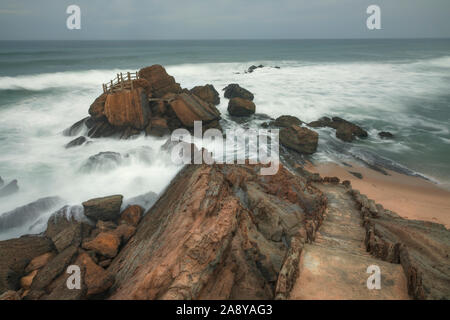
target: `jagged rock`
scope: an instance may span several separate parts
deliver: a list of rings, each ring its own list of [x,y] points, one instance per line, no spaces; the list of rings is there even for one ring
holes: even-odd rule
[[[4,213],[0,215],[0,231],[25,225],[37,219],[42,215],[64,204],[64,200],[58,197],[47,197],[38,200],[26,205]]]
[[[104,109],[104,113],[110,124],[115,127],[130,127],[141,130],[147,125],[150,114],[150,110],[147,95],[141,87],[133,90],[125,90],[107,95]]]
[[[94,119],[98,119],[104,117],[105,105],[105,103],[107,99],[108,94],[104,93],[97,98],[95,100],[91,105],[88,112]]]
[[[378,134],[380,138],[385,139],[393,139],[394,137],[394,135],[392,133],[384,131],[380,132]]]
[[[113,258],[117,255],[119,246],[121,241],[119,236],[113,232],[100,232],[94,239],[87,241],[83,242],[82,247],[87,250],[92,250],[101,255],[109,258]]]
[[[76,265],[83,266],[85,271],[83,275],[85,285],[87,290],[86,295],[88,298],[105,292],[111,287],[114,281],[114,277],[109,273],[95,263],[88,254],[84,252],[80,254],[75,262]]]
[[[354,140],[355,137],[364,138],[368,136],[367,132],[359,126],[348,121],[338,117],[334,117],[331,119],[327,117],[322,117],[321,119],[312,122],[307,125],[314,128],[323,127],[328,127],[336,129],[336,137],[346,142],[350,142]]]
[[[257,69],[265,67],[262,65],[257,66],[253,65],[249,67],[247,71],[247,73],[251,73]]]
[[[155,205],[141,221],[136,232],[107,269],[117,277],[111,291],[113,299],[274,299],[275,285],[293,236],[298,233],[306,234],[304,221],[321,220],[325,207],[325,200],[319,191],[306,185],[306,180],[291,174],[282,166],[275,176],[259,176],[261,166],[239,165],[187,165],[176,177]]]
[[[170,134],[170,130],[166,119],[157,117],[155,117],[151,119],[147,127],[146,128],[146,134],[152,136],[162,137],[162,136]]]
[[[123,198],[123,195],[116,195],[100,198],[92,199],[83,203],[84,213],[87,217],[92,219],[96,221],[99,220],[109,221],[109,220],[113,221],[120,217],[120,210]]]
[[[108,122],[106,118],[101,118],[97,120],[89,119],[85,122],[89,130],[87,134],[89,137],[93,138],[110,137],[116,134],[117,134],[117,129],[116,129]]]
[[[97,229],[101,232],[110,231],[115,229],[116,227],[117,229],[117,224],[112,221],[106,221],[98,220],[96,226]]]
[[[52,251],[53,247],[51,240],[45,237],[39,236],[23,236],[23,237],[15,239],[0,241],[0,294],[7,290],[15,290],[19,289],[19,281],[21,277],[25,275],[24,269],[32,259],[47,252]]]
[[[235,97],[230,100],[228,106],[228,113],[233,116],[247,116],[251,115],[255,113],[256,107],[254,103],[252,101],[243,99],[241,98]]]
[[[80,169],[82,171],[88,173],[94,171],[107,171],[111,170],[115,168],[122,163],[122,156],[120,153],[112,152],[101,152],[95,155],[89,157],[83,164]]]
[[[0,198],[3,197],[9,196],[19,191],[18,182],[17,180],[14,180],[12,181],[1,189],[0,190]]]
[[[139,223],[143,215],[144,211],[144,209],[138,205],[133,205],[131,206],[130,206],[122,212],[121,217],[119,220],[119,223],[125,223],[136,227]]]
[[[213,85],[209,84],[202,86],[197,86],[191,89],[190,92],[194,94],[203,100],[211,104],[215,105],[219,105],[220,103],[220,98],[219,94]]]
[[[314,153],[317,149],[319,136],[316,132],[309,129],[305,127],[301,127],[296,125],[292,125],[292,126],[284,128],[280,130],[280,143],[286,147],[294,150],[301,153],[310,154]]]
[[[79,121],[74,124],[69,128],[64,130],[63,133],[63,135],[68,136],[75,136],[79,134],[86,126],[86,123],[90,117],[87,117]]]
[[[25,273],[30,273],[45,266],[55,255],[55,253],[53,252],[48,252],[43,254],[32,259],[25,269]]]
[[[225,98],[231,99],[236,97],[241,98],[247,100],[253,101],[254,97],[254,95],[249,91],[248,90],[241,87],[237,84],[231,84],[229,85],[223,89]]]
[[[171,108],[183,125],[191,129],[194,125],[194,121],[200,121],[209,122],[220,119],[220,113],[216,107],[203,101],[195,95],[185,94],[187,93],[182,93],[177,95],[171,100],[169,104]]]
[[[136,227],[126,224],[120,224],[113,232],[114,234],[118,236],[119,239],[121,239],[121,242],[124,243],[128,242],[129,239],[134,235],[136,231]]]
[[[160,65],[152,65],[152,66],[144,68],[139,71],[139,77],[148,81],[149,87],[149,92],[152,97],[160,98],[161,97],[168,93],[181,93],[182,90],[179,84],[175,82],[175,80],[172,76],[168,75],[165,69]]]
[[[289,127],[293,125],[301,126],[303,123],[301,120],[296,117],[288,115],[284,115],[279,117],[274,121],[269,124],[274,125],[280,127]]]
[[[83,136],[81,136],[77,138],[68,143],[65,147],[66,149],[71,148],[78,146],[80,146],[87,142],[87,138]]]

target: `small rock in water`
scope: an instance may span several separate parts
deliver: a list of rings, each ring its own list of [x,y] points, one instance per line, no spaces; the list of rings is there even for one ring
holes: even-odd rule
[[[361,173],[357,172],[350,171],[348,172],[359,179],[363,179],[363,177]]]
[[[5,197],[13,194],[19,191],[18,182],[17,180],[14,180],[12,181],[0,190],[0,197]]]
[[[77,122],[71,126],[71,127],[64,130],[63,133],[64,136],[74,136],[79,134],[85,126],[86,122],[90,117],[87,117]]]
[[[81,167],[81,171],[87,172],[98,171],[106,171],[111,170],[115,168],[122,163],[122,156],[120,153],[112,152],[101,152],[88,158],[88,159]]]
[[[228,109],[229,114],[233,116],[247,116],[251,115],[255,113],[256,106],[255,105],[252,101],[236,97],[232,98],[229,102]]]
[[[86,137],[82,136],[81,136],[77,138],[68,143],[65,147],[66,149],[74,147],[83,145],[87,140]]]
[[[263,68],[265,66],[261,65],[257,66],[253,65],[252,66],[251,65],[247,71],[247,73],[251,73],[255,70],[259,68]]]
[[[225,98],[231,99],[237,97],[248,100],[253,101],[254,97],[254,96],[251,92],[246,89],[241,87],[237,84],[231,84],[229,85],[223,89]]]
[[[278,117],[276,120],[271,123],[272,124],[279,127],[289,127],[292,125],[294,125],[301,126],[303,122],[299,119],[296,117],[288,115],[285,115]]]
[[[380,132],[378,134],[380,138],[387,139],[393,139],[394,137],[394,135],[392,133],[384,131]]]

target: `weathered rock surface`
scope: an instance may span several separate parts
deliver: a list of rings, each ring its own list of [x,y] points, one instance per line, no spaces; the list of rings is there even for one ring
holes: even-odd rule
[[[105,105],[107,98],[108,94],[103,93],[92,103],[88,111],[91,117],[95,118],[93,119],[98,119],[104,117]]]
[[[92,199],[83,203],[84,211],[85,216],[94,220],[105,220],[103,221],[116,220],[120,215],[120,209],[122,204],[123,196],[119,195],[112,196]]]
[[[162,137],[162,136],[170,134],[170,129],[168,125],[167,121],[165,118],[155,117],[150,120],[150,121],[147,127],[146,128],[146,134],[148,135]]]
[[[241,98],[247,100],[253,101],[254,97],[254,96],[251,92],[246,89],[241,87],[237,84],[231,84],[229,85],[223,89],[225,98],[231,99],[236,97]]]
[[[336,129],[336,137],[346,142],[351,142],[357,137],[362,138],[366,138],[368,135],[364,129],[359,126],[348,121],[338,117],[334,117],[331,119],[327,117],[324,117],[316,121],[309,123],[308,126],[315,128],[324,127],[328,127]]]
[[[305,127],[301,127],[296,125],[292,125],[292,126],[284,128],[280,130],[280,143],[286,147],[294,150],[301,153],[310,154],[314,153],[317,149],[319,136],[316,132],[309,129]]]
[[[170,103],[171,108],[177,117],[181,122],[183,126],[190,128],[194,127],[194,121],[200,121],[209,122],[220,119],[220,113],[217,108],[199,98],[195,95],[190,95],[185,93],[181,93],[181,94],[174,96]]]
[[[220,103],[220,98],[219,94],[212,84],[208,84],[207,85],[201,86],[197,86],[191,89],[190,92],[194,94],[200,98],[208,103],[215,105],[219,105]]]
[[[243,99],[241,98],[235,97],[230,100],[228,106],[228,113],[233,116],[247,116],[251,115],[255,113],[256,107],[254,103],[252,101]]]
[[[94,239],[87,241],[83,242],[82,247],[87,250],[92,250],[97,253],[105,257],[114,258],[117,254],[119,246],[121,242],[120,236],[113,232],[107,232],[102,232],[97,235]]]
[[[273,298],[278,277],[293,236],[306,240],[307,236],[305,224],[309,221],[319,226],[325,203],[320,192],[307,186],[304,180],[291,174],[282,167],[276,176],[259,176],[259,166],[241,166],[227,165],[201,166],[191,165],[182,170],[159,200],[145,216],[139,225],[136,233],[113,261],[108,270],[116,275],[116,281],[112,289],[112,299],[211,299],[215,298],[234,299],[256,299]]]
[[[119,220],[119,223],[126,223],[132,226],[136,227],[139,223],[143,215],[144,209],[138,205],[132,205],[123,211]]]
[[[88,254],[84,252],[80,254],[75,262],[75,265],[81,266],[85,267],[82,269],[85,271],[83,275],[84,279],[84,283],[87,291],[86,295],[88,298],[105,292],[111,287],[114,281],[113,275],[104,270],[104,269],[96,264]]]
[[[53,252],[48,252],[32,259],[25,269],[25,273],[30,273],[39,269],[46,265],[55,255],[55,253]]]
[[[270,123],[272,125],[274,125],[280,127],[289,127],[293,125],[301,126],[303,123],[301,120],[296,117],[288,115],[284,115],[279,117]]]
[[[160,65],[155,65],[148,67],[144,68],[139,71],[139,77],[148,81],[149,87],[149,92],[151,96],[156,98],[160,98],[169,93],[181,93],[182,90],[179,84],[175,82],[175,80],[172,76],[168,75],[165,69]]]

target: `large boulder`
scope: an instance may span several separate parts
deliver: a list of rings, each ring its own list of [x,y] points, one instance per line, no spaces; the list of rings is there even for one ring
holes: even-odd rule
[[[102,93],[98,98],[97,97],[91,105],[88,112],[91,116],[92,117],[96,119],[104,116],[105,103],[108,95],[106,93]]]
[[[244,99],[237,97],[230,99],[228,106],[228,113],[233,116],[247,116],[251,115],[255,113],[256,107],[254,103],[252,101]]]
[[[251,92],[246,89],[241,87],[237,84],[231,84],[229,85],[223,89],[225,98],[231,99],[236,97],[248,100],[253,101],[254,97],[254,96]]]
[[[220,103],[220,98],[219,94],[213,85],[207,84],[208,85],[201,86],[197,86],[191,89],[190,92],[194,94],[203,100],[211,104],[215,105],[219,105]]]
[[[117,127],[131,127],[137,129],[144,129],[148,122],[150,111],[147,95],[141,87],[133,90],[125,90],[107,95],[104,110],[105,115],[111,125]]]
[[[100,232],[94,239],[83,242],[82,247],[87,250],[92,250],[98,254],[108,258],[113,258],[117,255],[119,246],[121,242],[120,236],[114,232],[110,231]]]
[[[121,195],[116,195],[100,198],[92,199],[83,203],[84,211],[85,216],[94,220],[113,221],[118,219],[120,215],[120,209],[122,204],[123,196]]]
[[[336,129],[336,137],[346,142],[351,142],[357,137],[361,138],[365,138],[369,135],[364,129],[357,125],[339,117],[334,117],[331,119],[327,117],[322,117],[321,119],[312,122],[308,124],[308,126],[316,128],[324,127],[328,127]]]
[[[304,127],[302,127],[295,125],[291,126],[280,130],[280,143],[286,147],[294,150],[301,153],[309,154],[313,154],[317,149],[319,136],[316,132]]]
[[[181,122],[183,126],[190,128],[194,127],[194,121],[198,121],[209,122],[220,119],[220,113],[216,107],[204,101],[195,95],[184,93],[180,93],[182,94],[177,95],[171,100],[169,104],[176,116]]]
[[[110,288],[114,281],[114,276],[103,269],[103,268],[97,265],[87,253],[84,252],[80,254],[75,262],[76,265],[83,266],[83,270],[85,271],[83,275],[84,279],[84,283],[87,288],[86,295],[88,298],[105,292]]]
[[[140,221],[143,215],[144,211],[144,209],[138,205],[131,205],[126,209],[122,212],[121,217],[119,221],[119,223],[125,223],[136,227]]]
[[[159,117],[155,117],[151,119],[147,127],[146,128],[146,134],[152,136],[162,137],[162,136],[170,134],[170,130],[166,119],[164,118]]]
[[[301,126],[303,123],[301,120],[296,117],[288,115],[282,115],[270,123],[273,125],[280,127],[289,127],[293,125]]]
[[[178,83],[176,83],[174,77],[168,75],[165,69],[160,65],[154,65],[144,68],[139,71],[139,77],[148,81],[149,87],[149,91],[152,97],[159,98],[163,97],[166,93],[181,93],[182,89]]]

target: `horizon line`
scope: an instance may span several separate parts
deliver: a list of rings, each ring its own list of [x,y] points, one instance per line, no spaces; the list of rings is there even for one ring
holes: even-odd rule
[[[296,40],[423,40],[427,39],[444,40],[450,40],[450,36],[448,37],[382,37],[360,38],[356,37],[352,38],[231,38],[215,39],[211,38],[199,39],[192,38],[194,39],[0,39],[0,41],[66,41],[250,41],[273,40],[277,41]]]

